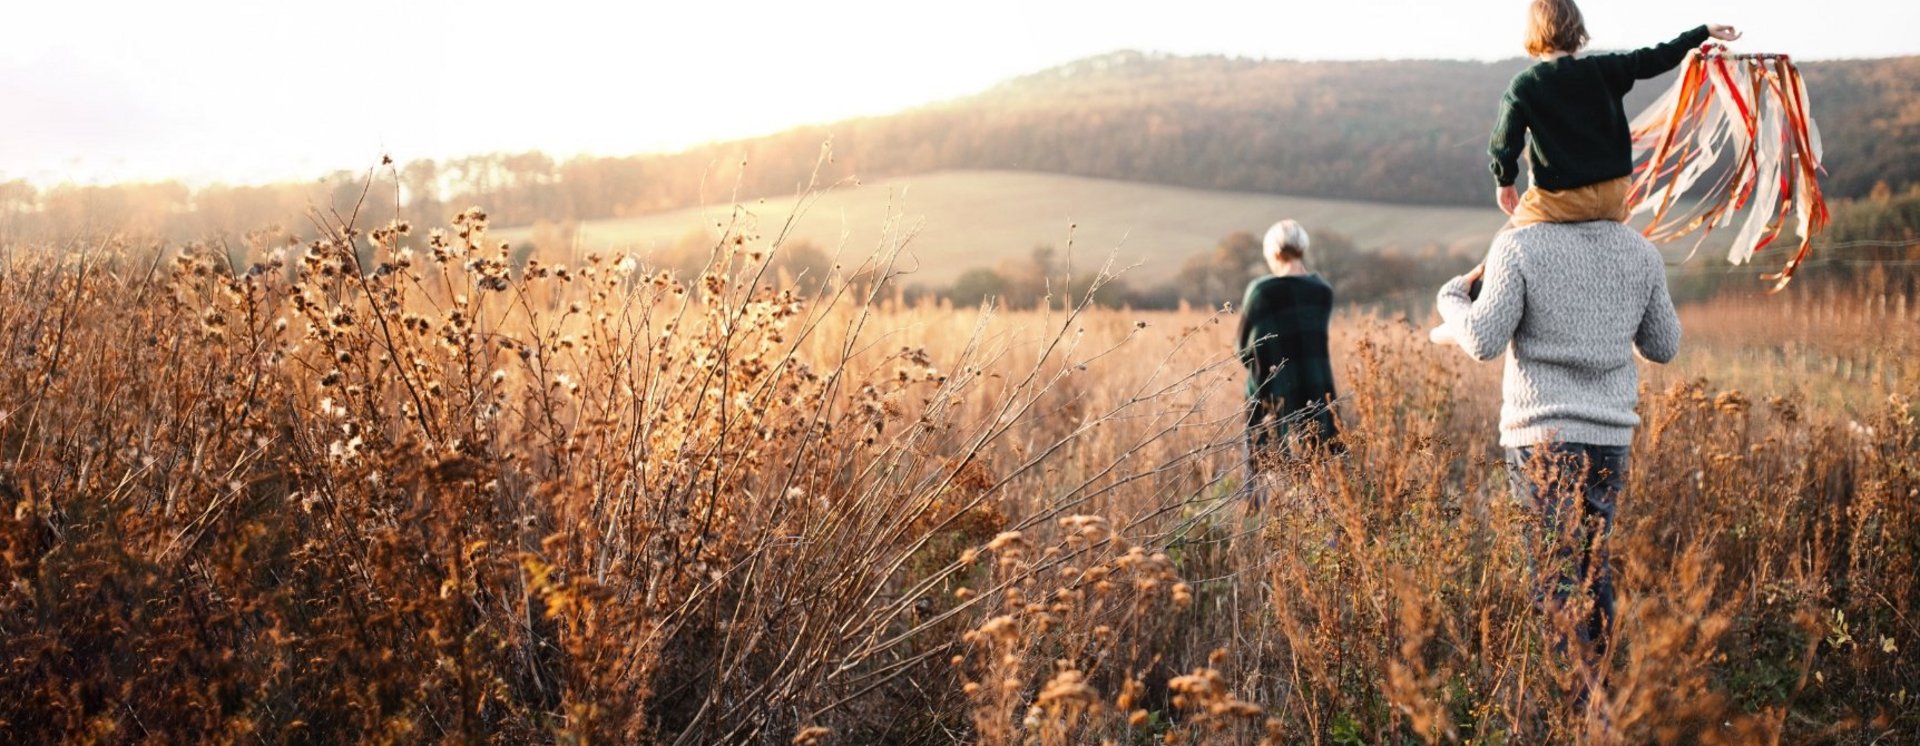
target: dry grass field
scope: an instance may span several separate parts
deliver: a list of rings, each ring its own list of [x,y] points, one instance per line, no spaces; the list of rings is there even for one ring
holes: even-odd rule
[[[252,245],[240,260],[199,247],[7,247],[0,252],[0,726],[16,742],[1116,743],[1913,743],[1920,732],[1920,437],[1915,299],[1793,295],[1688,307],[1682,357],[1646,371],[1643,417],[1614,545],[1622,593],[1616,639],[1591,708],[1574,705],[1570,672],[1524,590],[1534,551],[1522,541],[1493,444],[1500,369],[1424,343],[1424,321],[1345,315],[1334,332],[1348,453],[1298,462],[1254,486],[1270,498],[1258,513],[1241,501],[1239,386],[1229,316],[1094,309],[1057,297],[1044,309],[965,310],[899,303],[892,287],[840,280],[803,296],[764,270],[776,241],[751,226],[720,236],[702,277],[658,275],[615,251],[518,271],[472,211],[445,230],[383,226],[356,252],[347,226],[307,246]],[[884,252],[839,276],[885,277],[910,262]]]

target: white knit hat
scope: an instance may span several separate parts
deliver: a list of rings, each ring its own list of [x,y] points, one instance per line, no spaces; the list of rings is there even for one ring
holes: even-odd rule
[[[1310,239],[1305,229],[1296,220],[1286,219],[1273,224],[1265,234],[1263,242],[1264,255],[1271,260],[1278,261],[1283,247],[1291,246],[1303,255],[1308,251]]]

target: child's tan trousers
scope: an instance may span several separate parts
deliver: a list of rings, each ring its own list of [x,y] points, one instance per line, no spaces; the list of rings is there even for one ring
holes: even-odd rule
[[[1629,216],[1626,201],[1631,177],[1620,177],[1611,180],[1560,191],[1531,188],[1522,194],[1519,206],[1511,216],[1509,227],[1516,228],[1537,223],[1568,223],[1607,220],[1625,222]]]

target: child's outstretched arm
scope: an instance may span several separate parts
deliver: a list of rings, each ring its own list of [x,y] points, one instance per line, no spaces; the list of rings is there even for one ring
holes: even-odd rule
[[[1617,61],[1616,72],[1625,78],[1623,87],[1630,87],[1632,81],[1652,78],[1675,68],[1685,59],[1688,52],[1704,43],[1710,38],[1738,38],[1739,34],[1730,27],[1702,25],[1687,31],[1668,42],[1614,56]],[[1729,37],[1717,37],[1713,32],[1715,28],[1732,35]]]

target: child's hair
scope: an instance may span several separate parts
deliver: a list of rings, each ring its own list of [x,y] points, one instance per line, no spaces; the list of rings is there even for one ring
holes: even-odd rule
[[[1270,261],[1282,261],[1303,258],[1311,240],[1303,227],[1296,220],[1286,219],[1276,223],[1266,232],[1263,242],[1264,255]]]
[[[1529,55],[1538,56],[1559,52],[1573,53],[1584,47],[1590,38],[1584,24],[1582,13],[1572,0],[1533,0],[1525,40],[1525,48]]]

